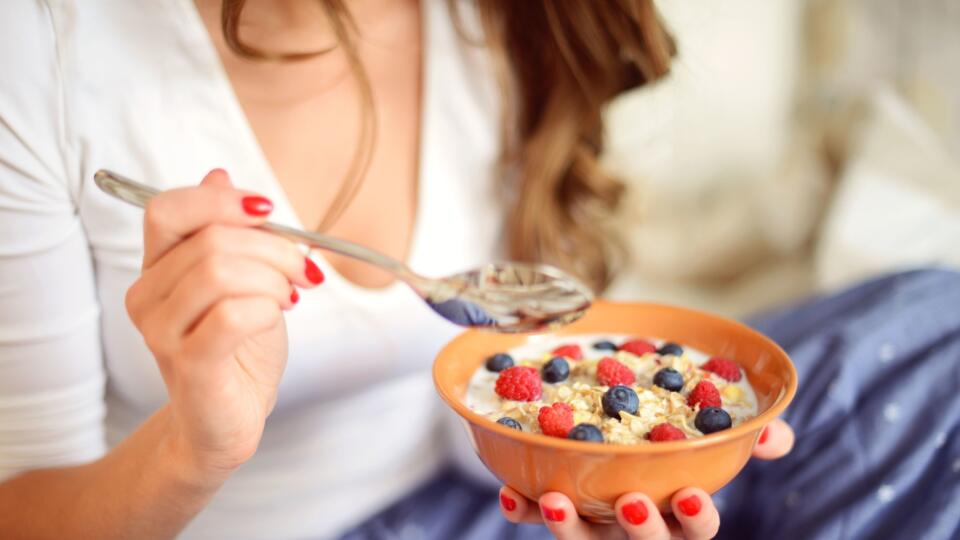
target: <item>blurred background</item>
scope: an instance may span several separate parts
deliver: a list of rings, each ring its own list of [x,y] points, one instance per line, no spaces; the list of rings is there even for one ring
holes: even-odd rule
[[[623,213],[614,224],[626,238],[631,258],[607,296],[679,303],[738,318],[872,276],[902,268],[930,265],[960,267],[960,4],[955,0],[664,0],[658,4],[680,47],[671,76],[663,83],[622,96],[608,111],[605,164],[630,186]]]

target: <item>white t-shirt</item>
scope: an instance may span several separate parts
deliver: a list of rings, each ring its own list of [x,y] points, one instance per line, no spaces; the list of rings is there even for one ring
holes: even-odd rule
[[[215,50],[191,0],[21,0],[0,5],[0,251],[0,480],[30,468],[82,463],[96,458],[125,437],[167,399],[153,358],[126,314],[123,300],[126,289],[138,277],[142,254],[142,211],[103,195],[91,181],[94,170],[106,167],[162,189],[195,183],[212,167],[225,167],[240,187],[261,193],[275,201],[274,221],[301,226],[267,163],[234,95]],[[460,330],[439,319],[402,283],[377,292],[353,286],[322,260],[318,262],[329,278],[323,286],[303,293],[297,308],[286,314],[290,341],[289,363],[258,453],[234,475],[184,532],[184,538],[311,538],[331,536],[395,500],[435,471],[443,458],[443,438],[437,437],[440,409],[427,371],[437,350]],[[443,0],[423,0],[424,72],[418,212],[408,263],[426,275],[444,275],[494,259],[499,253],[503,215],[493,174],[499,144],[497,92],[482,50],[459,41]]]

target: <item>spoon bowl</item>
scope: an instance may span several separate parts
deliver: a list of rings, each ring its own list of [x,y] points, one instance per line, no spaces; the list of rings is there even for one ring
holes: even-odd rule
[[[427,299],[428,304],[442,316],[462,326],[473,327],[490,327],[502,333],[515,333],[539,331],[558,327],[572,322],[580,318],[592,302],[592,294],[588,289],[571,276],[552,266],[512,262],[502,262],[487,265],[480,268],[454,275],[443,279],[456,290],[456,295],[448,299]]]
[[[403,263],[362,245],[318,233],[309,232],[273,223],[265,223],[258,228],[310,247],[331,251],[380,267],[406,283],[439,315],[460,326],[482,328],[501,333],[533,332],[556,328],[579,319],[594,301],[589,288],[571,275],[549,265],[512,262],[494,263],[443,278],[428,278],[415,273]],[[102,168],[93,175],[96,185],[107,194],[141,208],[160,191]]]

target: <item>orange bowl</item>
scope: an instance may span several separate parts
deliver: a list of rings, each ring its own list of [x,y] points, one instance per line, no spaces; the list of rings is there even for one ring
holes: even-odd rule
[[[498,334],[472,329],[455,338],[439,354],[433,369],[435,385],[442,399],[464,420],[471,442],[482,461],[501,482],[534,501],[546,492],[557,491],[568,495],[581,515],[595,522],[614,522],[613,504],[620,495],[634,491],[646,493],[663,511],[669,509],[669,499],[678,489],[696,485],[712,494],[734,478],[745,465],[763,427],[782,413],[797,391],[797,374],[787,354],[771,340],[741,323],[689,309],[656,304],[596,302],[582,319],[551,334],[618,334],[665,339],[698,349],[709,355],[731,358],[741,364],[758,399],[758,416],[732,428],[700,438],[681,441],[634,445],[595,444],[526,433],[503,426],[472,411],[465,403],[468,380],[489,355],[511,349],[525,342],[530,336]]]

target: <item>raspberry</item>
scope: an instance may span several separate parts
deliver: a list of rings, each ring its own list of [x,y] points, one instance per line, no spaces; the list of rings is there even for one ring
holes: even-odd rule
[[[742,376],[738,364],[733,361],[724,358],[714,357],[700,367],[703,369],[712,372],[725,379],[732,382],[739,381]]]
[[[647,435],[647,439],[653,442],[681,440],[687,439],[683,431],[669,423],[662,423],[655,426]]]
[[[689,394],[687,402],[689,406],[693,407],[699,403],[701,409],[712,407],[721,407],[721,400],[719,391],[714,384],[707,380],[703,380],[697,384]]]
[[[535,368],[522,366],[515,366],[502,370],[496,381],[495,390],[497,394],[506,399],[521,401],[533,401],[539,399],[541,395],[541,381],[539,373]]]
[[[554,356],[567,357],[574,360],[581,360],[583,356],[582,351],[580,346],[575,344],[569,344],[560,346],[551,351],[551,355]]]
[[[541,430],[545,435],[557,437],[566,438],[574,426],[574,420],[571,406],[565,403],[557,402],[550,406],[544,406],[539,411],[538,420]]]
[[[629,367],[614,359],[609,357],[605,357],[598,362],[596,376],[599,383],[603,385],[610,386],[623,385],[627,386],[632,385],[635,381],[635,376]]]
[[[652,344],[642,339],[633,339],[622,344],[619,349],[638,356],[657,351],[656,347]]]

